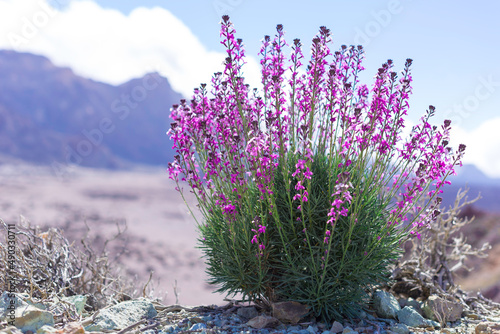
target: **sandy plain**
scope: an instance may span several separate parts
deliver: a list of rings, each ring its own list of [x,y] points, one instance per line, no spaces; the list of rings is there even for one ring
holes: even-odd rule
[[[156,168],[139,168],[127,171],[116,171],[89,169],[80,167],[66,168],[64,175],[57,175],[52,168],[14,164],[0,164],[0,218],[9,223],[21,223],[21,214],[33,225],[37,225],[43,228],[56,227],[62,229],[68,240],[78,242],[87,232],[86,224],[90,228],[89,237],[99,240],[110,239],[126,226],[126,230],[113,244],[113,248],[109,249],[111,259],[124,265],[127,273],[134,276],[139,287],[146,283],[150,275],[150,271],[154,271],[153,280],[149,287],[155,287],[155,295],[163,298],[163,302],[167,304],[180,303],[184,305],[223,304],[223,295],[213,293],[213,288],[206,283],[207,278],[201,250],[197,249],[197,235],[195,219],[191,216],[181,196],[175,189],[175,183],[169,179],[165,170]],[[196,199],[188,196],[187,200],[195,210]],[[114,254],[124,252],[116,261]]]

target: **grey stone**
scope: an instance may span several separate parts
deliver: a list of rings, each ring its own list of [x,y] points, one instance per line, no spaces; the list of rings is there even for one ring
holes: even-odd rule
[[[311,334],[315,334],[316,332],[317,327],[316,329],[312,326],[310,324],[306,330]]]
[[[410,306],[414,308],[419,314],[424,315],[422,309],[423,303],[414,299],[410,297],[408,299],[404,298],[399,298],[398,301],[399,304],[402,310],[405,306]]]
[[[500,334],[500,323],[496,322],[482,322],[478,324],[477,324],[475,328],[475,333],[478,334]]]
[[[285,302],[273,303],[272,306],[273,316],[283,322],[289,322],[287,323],[297,324],[300,320],[302,318],[309,313],[309,307],[294,301],[289,301]]]
[[[195,323],[197,324],[193,324],[190,328],[191,332],[192,331],[202,330],[207,328],[206,324],[202,323]]]
[[[422,309],[423,303],[414,299],[410,297],[407,301],[407,305],[405,306],[410,306],[414,308],[419,314],[423,315],[423,311]]]
[[[79,315],[82,315],[88,297],[87,296],[79,295],[73,295],[75,296],[63,297],[62,300],[74,305]]]
[[[173,333],[175,330],[175,326],[171,325],[168,325],[163,328],[163,332],[168,333]]]
[[[0,320],[8,322],[13,321],[17,328],[24,332],[30,330],[34,332],[45,325],[54,325],[54,319],[52,313],[46,311],[47,306],[41,303],[32,301],[27,293],[10,293],[5,290],[0,297]]]
[[[269,328],[273,328],[279,325],[280,321],[277,319],[273,317],[265,315],[260,315],[249,320],[247,323],[248,326],[258,329]]]
[[[426,321],[429,327],[440,328],[441,328],[441,327],[440,323],[437,322],[432,320],[426,319]]]
[[[452,322],[456,321],[461,318],[463,310],[463,306],[460,302],[456,301],[447,300],[443,299],[438,296],[430,296],[423,307],[424,315],[429,319],[442,322],[444,323],[448,322]]]
[[[15,310],[15,316],[14,325],[22,331],[23,333],[29,330],[35,332],[39,329],[45,325],[54,326],[54,318],[51,312],[43,310],[31,305],[26,305],[20,307]]]
[[[322,322],[318,322],[320,323],[317,323],[317,325],[314,325],[321,331],[325,331],[328,329],[325,329],[329,326],[328,325]]]
[[[358,332],[353,330],[353,329],[349,327],[345,327],[342,333],[343,334],[359,334]]]
[[[410,332],[410,331],[407,325],[402,323],[394,325],[390,329],[391,331],[397,334],[409,334]]]
[[[391,319],[377,318],[376,321],[379,322],[383,322],[389,325],[390,326],[394,325],[399,322],[395,321],[397,320]]]
[[[15,311],[15,310],[21,307],[21,306],[25,306],[29,305],[24,299],[21,294],[14,293],[10,293],[5,290],[0,297],[0,320],[5,319],[11,312],[13,316]]]
[[[379,317],[386,318],[395,319],[397,312],[401,310],[399,303],[393,295],[387,292],[380,290],[376,290],[373,296],[373,307],[376,313]]]
[[[399,322],[411,327],[426,327],[428,326],[428,322],[414,309],[411,307],[407,306],[400,310],[397,314],[397,315]]]
[[[456,333],[456,330],[453,328],[445,328],[441,330],[441,334],[452,334]]]
[[[152,303],[144,299],[140,299],[136,300],[126,301],[101,310],[91,325],[85,327],[85,331],[100,331],[120,329],[124,328],[144,318],[148,318],[149,319],[155,317],[157,313]]]
[[[344,328],[342,324],[336,321],[332,324],[330,331],[330,332],[335,334],[340,333],[344,330]]]
[[[475,333],[478,334],[488,334],[489,330],[489,328],[488,324],[483,322],[476,325],[475,329]]]
[[[255,307],[251,306],[252,307],[242,307],[237,310],[237,315],[247,320],[251,319],[259,315]]]

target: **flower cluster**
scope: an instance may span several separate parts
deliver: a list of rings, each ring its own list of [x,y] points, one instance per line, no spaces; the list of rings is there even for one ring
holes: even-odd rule
[[[260,220],[257,216],[253,223],[257,226],[255,227],[257,228],[250,230],[255,233],[251,241],[252,244],[257,244],[259,249],[259,255],[263,255],[262,251],[266,248],[265,247],[264,243],[260,242],[259,239],[266,231],[266,226],[264,226],[260,224],[257,223],[261,221]]]
[[[440,128],[429,123],[436,110],[432,105],[407,139],[401,137],[412,91],[411,59],[407,59],[401,73],[394,71],[394,62],[390,59],[378,69],[371,87],[359,82],[365,50],[360,46],[342,46],[337,52],[330,51],[331,32],[323,26],[312,40],[311,59],[305,61],[300,40],[295,39],[290,46],[286,41],[283,26],[278,24],[275,37],[265,36],[260,50],[262,86],[252,90],[243,77],[245,52],[242,40],[235,37],[235,30],[228,16],[222,18],[220,34],[226,53],[223,71],[214,74],[209,89],[205,83],[195,90],[191,102],[183,100],[172,108],[171,116],[173,120],[169,134],[177,154],[167,170],[174,182],[186,181],[199,202],[199,207],[207,221],[212,221],[223,236],[230,239],[233,249],[240,237],[246,250],[249,243],[258,255],[258,268],[264,272],[264,262],[273,253],[299,272],[322,270],[320,285],[324,283],[329,259],[337,255],[344,262],[348,250],[360,255],[361,264],[373,255],[374,263],[381,263],[374,254],[394,254],[393,245],[409,236],[420,236],[421,229],[430,226],[438,215],[439,195],[463,157],[465,146],[461,145],[455,152],[449,145],[450,121],[446,120]],[[299,268],[292,257],[294,240],[300,240],[300,249],[309,249],[310,264]],[[315,265],[315,252],[320,252],[321,264]],[[208,235],[210,226],[207,222],[201,232]],[[215,260],[214,265],[222,271],[225,267]],[[250,267],[238,260],[235,264],[243,268]],[[359,237],[355,233],[366,233],[366,239]],[[221,255],[234,254],[226,249]],[[380,227],[362,227],[380,223]],[[205,247],[219,247],[216,242]],[[248,217],[255,217],[250,225]],[[343,263],[339,270],[347,270]]]
[[[329,219],[327,223],[333,226],[337,220],[339,216],[344,216],[345,218],[348,214],[348,208],[342,205],[345,203],[351,204],[352,200],[352,197],[349,189],[352,188],[352,184],[348,181],[349,179],[349,172],[344,172],[338,175],[337,183],[335,186],[335,192],[331,195],[333,199],[331,203],[331,208],[328,214]],[[325,238],[326,242],[330,231],[327,229],[327,237]]]
[[[416,200],[425,194],[435,203],[448,175],[453,173],[464,152],[463,146],[452,155],[449,140],[450,120],[445,121],[441,129],[428,123],[435,110],[432,106],[401,147],[397,146],[409,106],[408,99],[411,92],[411,59],[407,59],[401,78],[393,70],[393,61],[389,60],[378,70],[371,92],[366,85],[360,85],[358,80],[363,54],[362,47],[342,46],[341,50],[333,53],[329,49],[330,31],[324,26],[313,40],[310,60],[305,74],[299,75],[303,57],[300,40],[294,40],[289,64],[286,58],[283,26],[278,25],[275,39],[265,36],[260,54],[262,58],[262,90],[251,90],[242,77],[245,53],[241,39],[236,39],[233,25],[225,15],[221,25],[222,42],[227,52],[224,71],[214,74],[210,98],[205,84],[196,90],[190,105],[184,100],[172,110],[173,123],[169,132],[177,152],[175,161],[169,165],[169,176],[176,181],[187,181],[204,206],[217,205],[228,215],[234,216],[242,206],[242,199],[250,183],[255,184],[262,193],[261,198],[272,201],[273,189],[272,182],[275,168],[286,160],[288,150],[302,154],[289,177],[297,179],[292,196],[293,202],[298,201],[299,210],[308,199],[313,155],[318,153],[328,155],[332,161],[340,158],[340,167],[368,170],[365,182],[372,182],[382,190],[387,187],[385,198],[399,198],[390,212],[388,226],[408,221],[410,213],[415,213],[411,222],[415,231],[428,223],[435,213],[426,214],[426,208],[414,208]],[[341,206],[349,192],[337,190],[346,184],[340,183],[331,188],[332,201],[329,215],[331,223],[340,214],[345,216],[349,206]],[[352,204],[350,194],[347,203]]]

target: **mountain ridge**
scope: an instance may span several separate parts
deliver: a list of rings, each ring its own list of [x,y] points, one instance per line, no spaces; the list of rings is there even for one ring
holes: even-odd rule
[[[183,98],[171,88],[167,78],[162,77],[157,73],[150,73],[117,86],[96,81],[78,76],[69,68],[57,67],[46,57],[28,53],[0,50],[0,153],[22,159],[32,163],[64,165],[75,164],[87,167],[120,168],[130,163],[152,165],[165,165],[172,159],[173,153],[171,149],[172,144],[165,133],[169,127],[170,106]]]

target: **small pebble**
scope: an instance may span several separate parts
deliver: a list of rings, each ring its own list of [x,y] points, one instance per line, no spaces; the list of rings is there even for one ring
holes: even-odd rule
[[[207,328],[206,324],[202,323],[195,323],[197,324],[193,324],[190,328],[191,331],[195,331],[205,329]]]
[[[349,327],[345,327],[342,333],[343,334],[358,334],[358,332],[353,330],[353,329]]]

